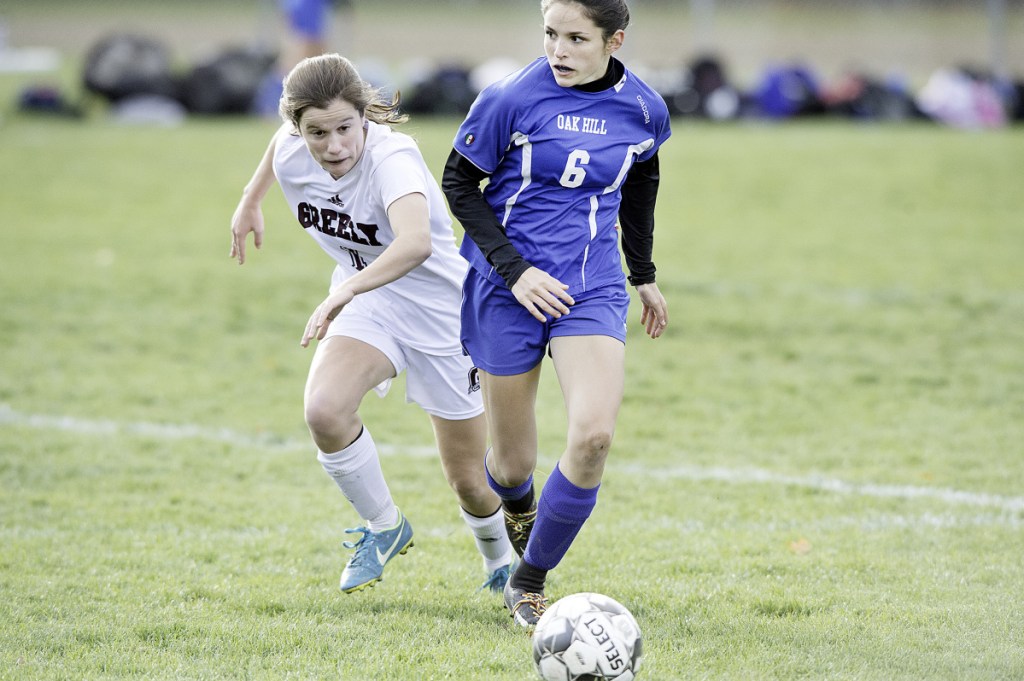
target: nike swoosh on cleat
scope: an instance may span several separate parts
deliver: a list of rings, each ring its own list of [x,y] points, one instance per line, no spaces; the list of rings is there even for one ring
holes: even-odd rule
[[[396,539],[386,552],[381,553],[378,547],[375,549],[377,558],[380,564],[384,565],[394,552],[402,538],[402,534],[400,531]]]

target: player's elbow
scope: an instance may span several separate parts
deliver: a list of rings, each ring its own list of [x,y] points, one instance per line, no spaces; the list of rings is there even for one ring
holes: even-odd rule
[[[432,252],[432,243],[429,232],[424,234],[409,235],[406,244],[406,253],[409,260],[417,266],[425,262],[430,256]]]

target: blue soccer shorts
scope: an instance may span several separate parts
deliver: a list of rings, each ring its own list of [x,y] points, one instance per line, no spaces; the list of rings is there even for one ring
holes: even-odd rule
[[[464,283],[461,313],[461,339],[463,347],[477,367],[493,375],[516,375],[529,371],[542,361],[551,338],[562,336],[579,336],[594,335],[609,336],[625,342],[627,317],[630,298],[622,284],[613,284],[575,295],[569,314],[539,322],[515,298],[509,289],[493,284],[470,267]]]

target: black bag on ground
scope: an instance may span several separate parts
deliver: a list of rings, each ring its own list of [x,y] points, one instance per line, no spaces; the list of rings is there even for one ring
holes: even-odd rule
[[[470,72],[461,66],[453,65],[440,67],[425,80],[414,87],[410,96],[403,99],[403,109],[412,114],[447,115],[465,115],[469,110],[477,94],[471,83]]]
[[[141,95],[177,96],[177,86],[172,72],[170,52],[166,46],[151,38],[129,34],[115,34],[101,40],[88,51],[85,60],[83,78],[86,89],[113,101]]]
[[[239,114],[251,112],[255,98],[265,77],[274,66],[276,59],[276,53],[261,50],[236,48],[228,50],[205,63],[196,66],[181,80],[180,99],[189,112],[199,114]]]

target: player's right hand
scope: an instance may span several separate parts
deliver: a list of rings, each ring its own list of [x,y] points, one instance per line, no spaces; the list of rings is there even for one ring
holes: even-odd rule
[[[231,231],[232,239],[230,257],[237,259],[239,265],[244,265],[246,241],[248,233],[252,232],[254,236],[254,245],[258,250],[262,245],[264,230],[264,220],[261,208],[259,204],[252,205],[243,199],[236,208],[231,221]]]
[[[352,301],[355,295],[349,287],[343,285],[331,292],[323,302],[314,310],[307,323],[299,345],[306,348],[314,338],[319,341],[324,339],[329,326],[345,306]]]
[[[575,301],[567,292],[568,286],[537,267],[530,267],[520,276],[511,289],[518,302],[524,306],[534,318],[541,322],[547,322],[547,316],[558,318],[569,313],[569,306],[573,305]]]

